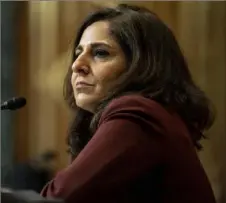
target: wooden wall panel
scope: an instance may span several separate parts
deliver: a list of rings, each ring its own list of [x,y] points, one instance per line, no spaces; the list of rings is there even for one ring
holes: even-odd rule
[[[180,2],[178,30],[179,32],[179,40],[185,53],[186,57],[195,80],[200,87],[205,91],[212,101],[217,111],[217,117],[214,125],[207,134],[210,139],[203,141],[204,149],[199,155],[213,186],[216,197],[220,203],[224,201],[222,200],[225,190],[225,180],[222,179],[225,177],[225,169],[226,163],[225,156],[221,155],[225,153],[226,141],[226,135],[225,118],[226,114],[225,107],[226,103],[225,100],[226,96],[225,91],[226,86],[225,82],[226,78],[225,70],[226,66],[225,60],[226,46],[225,40],[226,40],[225,24],[226,16],[225,2]]]
[[[29,93],[29,85],[28,66],[28,62],[29,44],[28,40],[27,40],[29,36],[28,31],[28,4],[29,3],[25,2],[17,3],[17,16],[16,20],[17,40],[17,45],[18,49],[16,50],[17,54],[17,61],[15,69],[16,71],[15,73],[16,95],[21,96],[27,98]],[[14,155],[16,161],[25,161],[29,156],[28,125],[29,127],[28,111],[28,107],[26,106],[16,112],[16,122],[14,139],[15,145],[14,143],[15,149],[15,157]]]
[[[29,115],[30,123],[29,127],[30,143],[30,155],[32,156],[43,151],[47,149],[56,149],[56,140],[55,135],[57,131],[56,122],[55,122],[57,107],[54,100],[52,100],[50,96],[43,91],[41,91],[36,87],[41,83],[42,83],[41,79],[36,76],[40,71],[47,72],[50,66],[51,62],[57,58],[58,50],[58,6],[58,2],[50,2],[43,1],[39,2],[29,2],[29,37],[30,35],[29,42],[30,47],[29,66],[30,92],[30,97],[29,97],[31,105],[29,105]]]

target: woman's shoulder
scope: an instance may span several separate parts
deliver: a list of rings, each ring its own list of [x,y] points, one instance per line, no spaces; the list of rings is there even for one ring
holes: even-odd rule
[[[159,105],[158,103],[151,99],[143,96],[141,95],[135,94],[131,94],[129,95],[124,95],[114,99],[108,104],[107,109],[117,108],[134,107],[149,107],[157,105]],[[146,106],[147,105],[149,106]]]
[[[172,116],[162,105],[155,101],[149,98],[139,95],[125,95],[112,100],[106,107],[102,114],[100,121],[100,124],[109,120],[116,119],[128,119],[132,121],[137,124],[141,124],[145,126],[150,126],[155,128],[156,129],[162,129],[162,127],[172,119]]]
[[[119,119],[123,120],[124,119],[132,121],[135,124],[141,125],[143,129],[146,129],[157,133],[171,136],[171,135],[175,136],[177,135],[188,138],[188,132],[187,128],[185,124],[175,111],[170,111],[163,106],[159,103],[149,98],[139,95],[126,95],[112,100],[107,106],[103,112],[100,121],[100,125],[105,122],[111,120],[115,119]]]
[[[136,113],[147,115],[153,115],[153,117],[156,113],[156,117],[159,114],[167,114],[167,112],[165,108],[162,105],[155,101],[149,98],[139,95],[134,94],[132,95],[127,95],[121,96],[117,98],[112,100],[106,107],[102,115],[102,117],[105,117],[112,114],[125,113],[137,114]]]

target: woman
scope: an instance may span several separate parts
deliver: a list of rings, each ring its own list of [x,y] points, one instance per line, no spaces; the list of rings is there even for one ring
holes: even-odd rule
[[[72,64],[68,71],[65,82],[65,97],[69,105],[76,115],[69,136],[69,143],[72,154],[72,163],[55,177],[42,191],[42,195],[46,197],[55,197],[64,199],[66,203],[81,203],[85,202],[110,203],[134,202],[195,203],[215,203],[214,195],[207,177],[196,153],[196,148],[200,149],[199,141],[203,136],[203,132],[213,124],[213,118],[208,99],[193,81],[184,58],[172,32],[155,14],[143,8],[121,4],[115,8],[106,8],[98,11],[89,16],[80,27],[74,45]]]

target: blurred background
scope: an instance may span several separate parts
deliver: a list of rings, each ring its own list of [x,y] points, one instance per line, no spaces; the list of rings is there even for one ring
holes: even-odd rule
[[[70,1],[66,2],[60,1],[6,1],[1,3],[1,102],[15,96],[24,96],[27,100],[27,105],[21,109],[13,112],[1,111],[1,169],[2,179],[7,175],[9,166],[34,160],[50,150],[55,150],[57,157],[54,170],[58,170],[68,165],[68,158],[66,142],[67,129],[70,113],[65,105],[62,95],[62,87],[64,75],[69,65],[70,51],[77,27],[87,14],[103,6],[115,6],[119,1],[92,1],[76,2]],[[212,184],[218,203],[226,203],[226,67],[226,2],[197,2],[186,2],[154,1],[150,2],[122,1],[128,3],[145,6],[158,14],[174,32],[188,61],[190,69],[197,83],[213,101],[217,112],[216,122],[209,132],[207,132],[208,139],[203,141],[204,148],[199,154],[201,160]]]

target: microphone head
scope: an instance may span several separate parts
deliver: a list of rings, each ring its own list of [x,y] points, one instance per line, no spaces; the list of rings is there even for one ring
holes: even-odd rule
[[[18,109],[26,105],[26,99],[22,97],[15,97],[5,102],[1,105],[1,109],[4,110],[2,109],[14,110]]]

